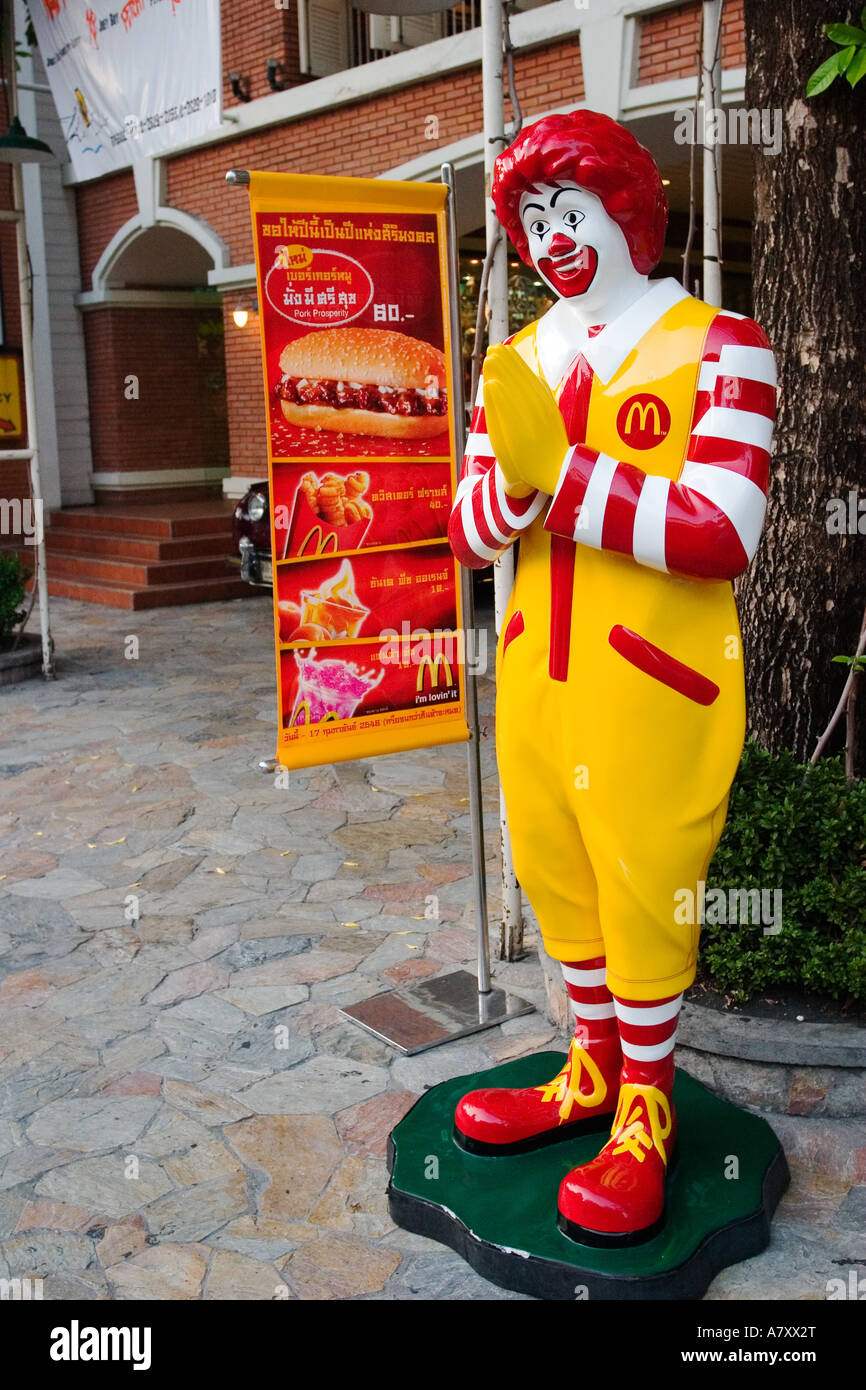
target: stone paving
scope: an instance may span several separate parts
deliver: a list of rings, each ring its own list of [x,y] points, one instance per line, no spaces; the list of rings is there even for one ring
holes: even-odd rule
[[[60,678],[9,687],[0,694],[0,752],[5,830],[0,889],[0,1277],[41,1277],[47,1299],[509,1299],[446,1249],[393,1227],[385,1199],[387,1133],[426,1086],[562,1042],[545,1015],[537,933],[529,927],[525,961],[495,965],[494,978],[538,1004],[539,1012],[477,1037],[405,1059],[339,1016],[336,1007],[473,961],[474,945],[465,748],[460,746],[295,772],[282,789],[256,766],[274,750],[275,707],[270,605],[265,598],[128,615],[60,599],[51,603]],[[795,1176],[766,1253],[717,1277],[709,1298],[825,1298],[828,1280],[866,1271],[866,1134],[850,1121],[776,1118]],[[492,741],[492,684],[481,685],[488,848],[494,852],[498,800]],[[495,866],[491,857],[491,917],[496,917]]]

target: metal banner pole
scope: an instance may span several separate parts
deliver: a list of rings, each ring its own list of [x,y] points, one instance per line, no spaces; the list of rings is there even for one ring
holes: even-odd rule
[[[718,140],[708,145],[707,134],[711,113],[717,111],[720,101],[721,48],[720,33],[722,0],[703,0],[703,49],[701,83],[703,102],[703,298],[710,305],[722,307],[721,259],[722,255],[722,224],[720,199],[722,146]]]
[[[490,987],[489,927],[487,901],[480,742],[476,674],[468,659],[468,635],[475,632],[474,601],[470,570],[461,567],[461,584],[463,615],[463,667],[466,692],[468,721],[471,735],[467,749],[473,872],[477,938],[478,988],[480,994],[489,994]],[[447,208],[450,293],[450,328],[453,360],[451,378],[452,400],[452,424],[455,460],[462,459],[465,448],[466,430],[459,292],[459,267],[454,172],[451,164],[442,164],[441,179],[449,191]]]
[[[505,133],[503,0],[482,0],[482,84],[484,151],[485,241],[488,248],[496,243],[488,280],[488,344],[493,345],[507,338],[509,330],[508,282],[508,253],[505,232],[500,227],[491,196],[495,160],[508,143]],[[499,848],[502,896],[501,944],[503,957],[513,960],[523,948],[523,919],[521,890],[514,870],[504,797],[499,789]],[[511,546],[494,562],[493,569],[496,635],[498,639],[514,582],[514,550]]]
[[[492,985],[490,975],[489,937],[483,820],[480,732],[477,696],[477,677],[470,661],[468,635],[476,633],[471,571],[461,568],[462,623],[462,663],[470,738],[467,748],[474,895],[477,939],[477,980],[465,969],[396,989],[339,1011],[402,1053],[413,1054],[470,1035],[534,1011],[532,1003]],[[451,352],[450,390],[454,454],[459,472],[466,438],[462,342],[459,296],[459,267],[455,177],[453,165],[441,165],[441,180],[448,190],[447,209],[449,305]]]

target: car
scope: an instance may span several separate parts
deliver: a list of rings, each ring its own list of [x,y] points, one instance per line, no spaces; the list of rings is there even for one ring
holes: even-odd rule
[[[232,522],[233,553],[229,557],[229,563],[239,568],[241,578],[254,586],[271,587],[273,580],[270,525],[270,494],[268,481],[264,480],[254,484],[239,502],[234,512]]]

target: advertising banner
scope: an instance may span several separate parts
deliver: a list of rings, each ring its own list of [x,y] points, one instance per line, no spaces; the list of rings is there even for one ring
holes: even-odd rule
[[[221,117],[220,9],[216,0],[87,0],[31,0],[30,13],[76,179],[87,179],[129,166],[135,158],[157,155],[178,147],[220,125]]]
[[[278,759],[292,768],[468,739],[465,706],[459,571],[446,540],[457,472],[451,401],[452,348],[449,332],[445,186],[252,172],[250,177],[268,436],[279,707]]]

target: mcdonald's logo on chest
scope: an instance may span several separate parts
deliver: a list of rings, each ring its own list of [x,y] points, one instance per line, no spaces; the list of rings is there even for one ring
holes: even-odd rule
[[[641,450],[651,449],[661,444],[667,436],[671,427],[671,416],[669,408],[661,398],[651,393],[641,392],[629,396],[620,407],[616,419],[616,427],[621,440],[632,449]]]

